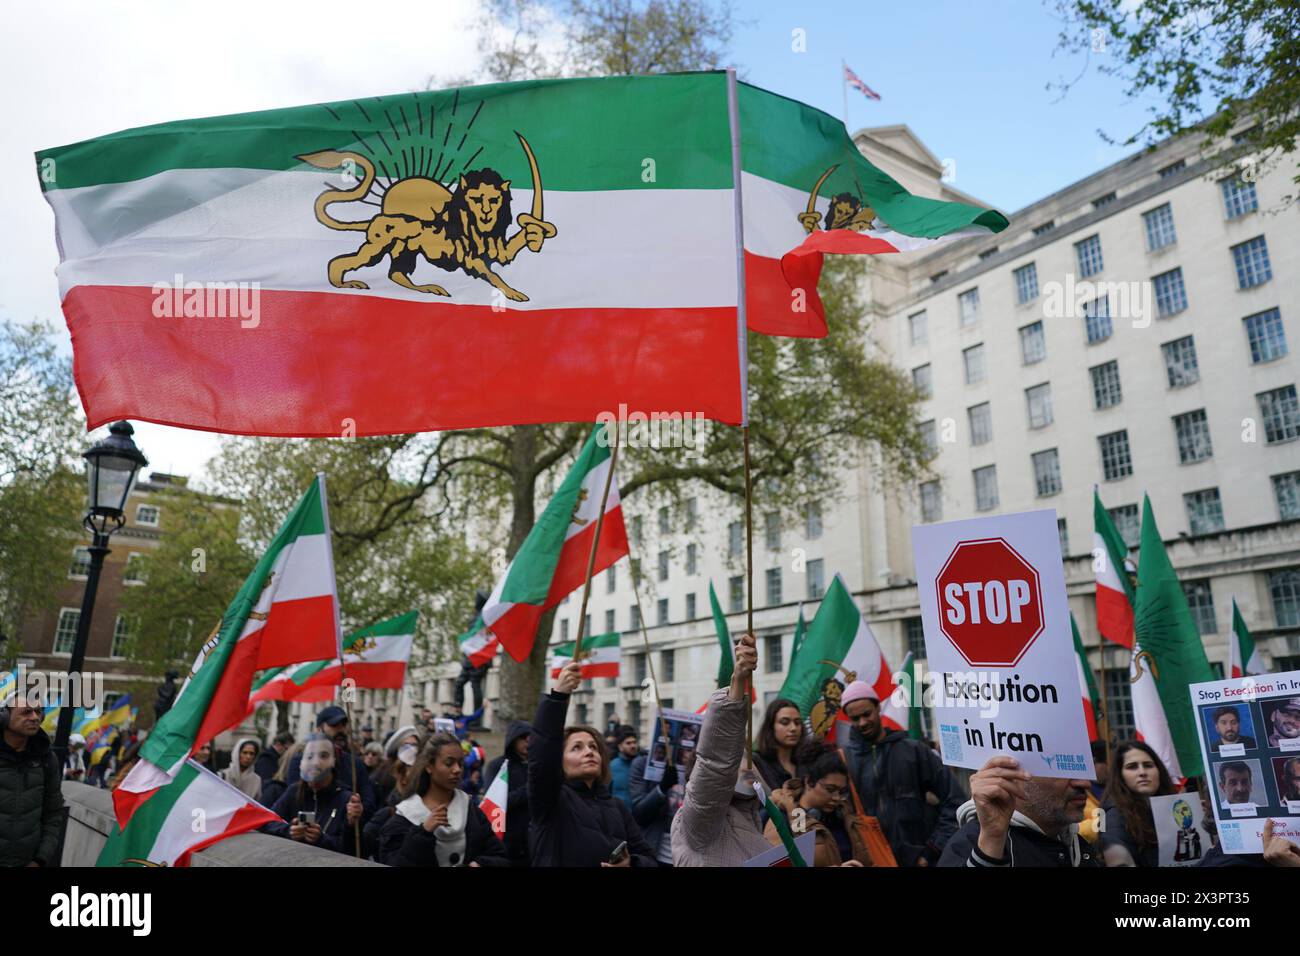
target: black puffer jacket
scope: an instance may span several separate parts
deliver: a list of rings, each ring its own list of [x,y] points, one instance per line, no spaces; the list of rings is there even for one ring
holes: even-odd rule
[[[541,699],[529,741],[528,766],[528,796],[531,825],[528,837],[532,867],[554,866],[599,867],[623,841],[627,841],[631,865],[637,867],[657,867],[655,856],[626,806],[611,795],[607,786],[598,782],[590,786],[580,781],[565,781],[562,768],[564,727],[569,695],[553,691]]]
[[[59,861],[55,859],[62,820],[61,770],[47,734],[39,729],[22,751],[16,751],[0,736],[0,867],[22,867],[34,861],[42,866],[58,865]]]
[[[528,834],[529,826],[528,795],[527,791],[528,769],[527,762],[516,755],[515,742],[532,734],[532,728],[526,721],[512,721],[508,726],[505,742],[504,754],[494,759],[486,766],[482,780],[484,794],[495,779],[503,762],[508,762],[508,797],[506,809],[505,847],[512,866],[529,866]]]

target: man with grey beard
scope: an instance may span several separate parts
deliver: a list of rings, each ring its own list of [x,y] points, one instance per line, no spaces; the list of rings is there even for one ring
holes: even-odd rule
[[[1089,781],[1031,776],[1013,757],[992,757],[970,780],[972,797],[957,812],[960,828],[948,842],[937,865],[976,867],[1101,867],[1090,845],[1078,835],[1077,825],[1082,819],[1089,789]]]

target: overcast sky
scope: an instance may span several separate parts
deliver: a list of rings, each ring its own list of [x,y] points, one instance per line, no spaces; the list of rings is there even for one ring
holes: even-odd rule
[[[5,91],[0,146],[0,316],[26,321],[35,318],[55,322],[66,350],[71,347],[58,305],[53,217],[36,183],[34,152],[132,127],[173,120],[423,89],[429,79],[476,76],[478,0],[451,0],[382,6],[339,1],[54,0],[8,8],[0,39],[0,87]],[[1100,143],[1095,128],[1132,123],[1137,110],[1123,104],[1116,83],[1088,76],[1064,103],[1044,90],[1045,83],[1079,67],[1051,56],[1057,25],[1039,0],[934,0],[905,4],[866,0],[795,5],[781,0],[744,0],[732,55],[750,81],[841,115],[840,60],[844,59],[884,97],[876,104],[850,92],[849,118],[852,128],[907,122],[939,157],[957,159],[957,187],[1009,212],[1115,160],[1126,152]],[[141,424],[137,436],[154,469],[197,476],[221,440],[210,434]],[[791,48],[795,28],[806,31],[805,49]]]

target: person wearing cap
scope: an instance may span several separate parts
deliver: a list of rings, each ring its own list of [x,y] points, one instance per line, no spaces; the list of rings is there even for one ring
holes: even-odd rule
[[[847,752],[849,769],[866,813],[877,818],[900,866],[932,866],[937,862],[948,839],[957,831],[956,813],[961,798],[949,772],[938,756],[920,741],[910,739],[904,730],[886,730],[881,719],[879,696],[872,686],[862,681],[853,681],[842,693],[840,707],[852,725]]]
[[[335,772],[340,786],[351,789],[355,778],[358,795],[361,799],[364,809],[363,819],[368,819],[379,806],[369,773],[359,757],[351,752],[348,719],[344,709],[335,705],[324,707],[316,716],[317,732],[332,740],[336,751]],[[287,781],[290,786],[301,779],[301,755],[296,755],[290,763]]]
[[[1293,740],[1300,737],[1300,697],[1294,697],[1281,701],[1273,710],[1270,717],[1271,729],[1268,738],[1268,743],[1271,748],[1280,748],[1282,740]]]
[[[64,802],[61,793],[61,769],[48,736],[41,728],[44,710],[39,702],[15,692],[0,704],[0,867],[45,867],[57,865],[56,853],[59,840]]]

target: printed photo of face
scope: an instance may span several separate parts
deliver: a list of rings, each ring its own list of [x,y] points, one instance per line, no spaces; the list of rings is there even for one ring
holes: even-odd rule
[[[1234,761],[1221,764],[1218,770],[1220,789],[1225,805],[1239,805],[1252,803],[1251,796],[1253,785],[1253,776],[1251,768],[1245,761]]]
[[[1275,705],[1270,718],[1271,731],[1269,745],[1277,746],[1279,740],[1300,738],[1300,698],[1292,698]]]
[[[319,781],[334,768],[335,758],[334,746],[329,740],[313,740],[306,744],[302,753],[300,765],[300,777],[309,784]]]
[[[1226,743],[1237,743],[1240,737],[1240,722],[1235,710],[1220,715],[1214,724],[1221,740]]]

